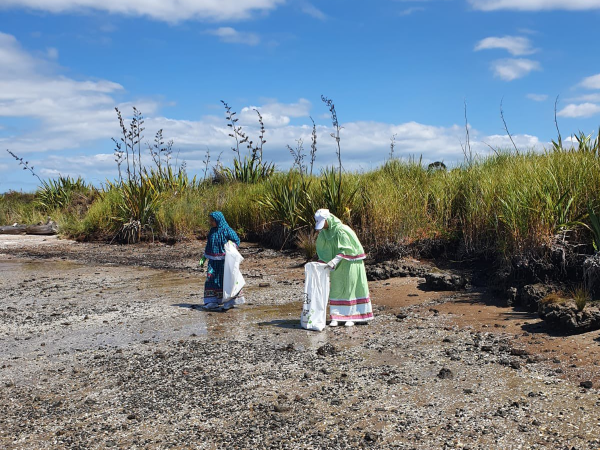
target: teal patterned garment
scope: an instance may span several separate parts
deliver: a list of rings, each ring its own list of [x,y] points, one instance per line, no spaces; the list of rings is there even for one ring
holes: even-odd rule
[[[204,289],[204,304],[221,304],[223,295],[223,281],[225,253],[224,246],[229,240],[239,246],[240,240],[237,234],[228,224],[223,214],[219,211],[211,212],[209,216],[215,220],[217,226],[210,229],[208,236],[204,255],[208,261],[207,270],[207,277]]]

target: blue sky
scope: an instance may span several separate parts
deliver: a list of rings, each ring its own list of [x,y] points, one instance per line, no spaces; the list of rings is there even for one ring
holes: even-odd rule
[[[341,144],[344,167],[349,170],[367,170],[381,164],[389,154],[390,138],[395,135],[397,157],[422,156],[425,162],[461,163],[465,138],[464,101],[467,105],[472,149],[481,156],[491,151],[489,147],[511,147],[500,117],[501,100],[508,127],[519,149],[544,148],[555,136],[554,101],[559,96],[558,121],[564,138],[576,132],[594,133],[600,124],[599,0],[239,0],[0,0],[0,191],[36,189],[37,181],[8,155],[6,148],[30,161],[42,178],[77,174],[96,184],[117,177],[111,138],[119,134],[115,105],[128,117],[135,104],[146,117],[145,141],[150,142],[160,127],[192,174],[201,173],[207,147],[214,161],[221,151],[225,164],[233,157],[221,100],[226,100],[241,117],[240,123],[253,139],[258,135],[255,107],[264,115],[266,130],[265,157],[284,169],[292,163],[286,145],[294,147],[299,138],[309,148],[312,115],[318,130],[317,166],[321,167],[336,161],[328,111],[319,96],[333,98],[342,127]]]

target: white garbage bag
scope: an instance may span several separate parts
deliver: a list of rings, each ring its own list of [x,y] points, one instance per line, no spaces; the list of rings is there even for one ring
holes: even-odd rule
[[[239,252],[236,246],[233,242],[229,241],[224,245],[225,251],[224,275],[223,282],[223,302],[227,301],[237,296],[245,284],[245,281],[239,269],[240,264],[244,259]]]
[[[329,294],[330,284],[329,276],[330,271],[326,264],[315,262],[310,262],[305,265],[305,277],[304,302],[300,321],[302,327],[309,330],[322,331],[326,325],[326,311]]]

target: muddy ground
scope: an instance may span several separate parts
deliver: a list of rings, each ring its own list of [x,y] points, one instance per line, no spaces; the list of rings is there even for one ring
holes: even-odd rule
[[[224,313],[195,310],[202,301],[203,274],[196,268],[203,242],[130,246],[78,244],[53,238],[0,236],[0,449],[133,449],[386,448],[409,449],[467,448],[476,449],[600,449],[599,332],[570,336],[553,335],[534,314],[497,306],[501,303],[482,290],[450,294],[425,290],[418,278],[400,278],[370,283],[376,318],[370,325],[311,332],[299,328],[303,280],[302,260],[296,255],[279,253],[243,243],[247,304]]]

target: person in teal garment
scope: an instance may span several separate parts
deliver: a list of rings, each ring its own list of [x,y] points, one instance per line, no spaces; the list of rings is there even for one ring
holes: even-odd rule
[[[228,224],[223,214],[219,211],[213,211],[209,216],[210,230],[207,239],[205,252],[200,262],[200,266],[203,267],[206,260],[208,260],[207,277],[204,289],[204,303],[203,307],[206,309],[220,309],[227,310],[244,303],[244,295],[242,291],[234,298],[224,301],[223,296],[223,285],[225,262],[225,245],[229,240],[239,247],[240,240],[237,234]]]
[[[316,243],[318,259],[327,264],[331,270],[329,303],[331,321],[329,325],[333,327],[338,326],[340,322],[345,322],[345,326],[349,327],[358,322],[366,322],[373,319],[372,308],[364,263],[366,256],[363,248],[354,231],[326,209],[319,209],[315,214],[315,230],[320,230]]]

